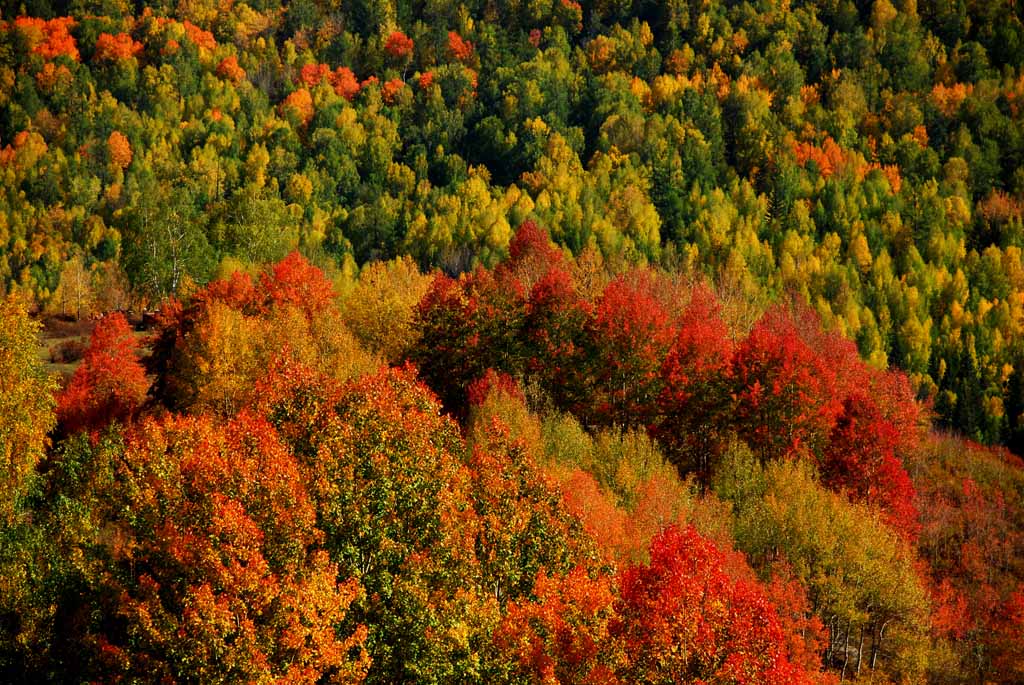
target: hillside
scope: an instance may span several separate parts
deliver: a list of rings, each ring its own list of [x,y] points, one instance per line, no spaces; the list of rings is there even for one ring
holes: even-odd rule
[[[176,3],[34,0],[0,7],[0,682],[577,683],[1008,685],[1024,682],[1024,446],[1024,26],[1016,3],[891,0],[593,2],[321,0]]]
[[[153,334],[142,342],[119,312],[100,319],[69,384],[58,392],[37,354],[36,325],[16,299],[2,305],[0,419],[6,462],[0,576],[0,674],[7,681],[221,682],[754,683],[1016,683],[1024,676],[1024,464],[1014,456],[932,432],[904,373],[876,370],[800,303],[760,311],[671,272],[644,267],[619,272],[565,256],[530,222],[515,233],[508,260],[460,277],[422,275],[410,259],[374,263],[341,292],[297,252],[253,277],[241,271],[161,308]]]
[[[501,260],[515,227],[532,217],[575,254],[593,247],[607,259],[657,263],[769,301],[796,292],[876,365],[904,368],[920,396],[931,398],[942,423],[980,442],[1021,446],[1022,362],[1024,138],[1020,124],[1024,27],[1011,2],[703,2],[565,2],[413,3],[388,0],[149,4],[6,2],[0,34],[0,165],[3,169],[0,281],[54,310],[85,300],[102,312],[133,299],[155,302],[241,268],[277,260],[296,247],[326,268],[409,254],[424,268],[439,266],[452,273]]]

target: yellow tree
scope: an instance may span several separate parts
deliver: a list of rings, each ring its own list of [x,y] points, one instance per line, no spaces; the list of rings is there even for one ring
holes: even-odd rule
[[[23,493],[36,465],[43,455],[48,442],[47,436],[55,421],[53,393],[55,386],[53,380],[45,371],[39,358],[37,334],[40,325],[31,320],[23,303],[9,296],[0,302],[0,465],[4,469],[0,478],[0,522],[7,523],[13,519],[18,499]]]
[[[91,274],[85,266],[83,258],[79,253],[64,263],[61,270],[59,284],[51,299],[51,307],[55,309],[58,305],[61,315],[67,314],[69,307],[73,309],[76,320],[80,320],[83,314],[91,314],[94,300]]]
[[[23,303],[10,297],[0,300],[0,614],[6,617],[0,624],[0,664],[7,668],[11,661],[34,656],[26,646],[33,644],[51,609],[39,601],[39,580],[49,560],[37,553],[43,534],[38,523],[24,513],[21,503],[30,488],[37,465],[44,456],[48,443],[48,435],[55,422],[53,393],[56,384],[44,370],[38,354],[37,325],[29,316]]]
[[[344,322],[360,342],[370,350],[381,354],[391,363],[399,361],[414,341],[416,333],[413,327],[413,311],[429,287],[432,277],[421,273],[410,256],[387,262],[373,262],[364,268],[354,289],[345,299],[341,309]]]

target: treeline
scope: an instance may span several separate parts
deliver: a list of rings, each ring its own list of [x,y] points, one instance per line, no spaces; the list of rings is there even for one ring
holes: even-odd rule
[[[103,318],[69,384],[58,390],[43,371],[25,305],[8,298],[2,308],[0,427],[5,460],[0,609],[0,672],[5,680],[181,681],[619,683],[636,682],[799,683],[803,682],[1012,683],[1024,678],[1024,469],[1016,457],[929,432],[905,376],[865,365],[850,342],[826,331],[805,305],[758,307],[744,297],[650,267],[619,270],[597,260],[571,259],[532,223],[515,233],[508,260],[458,277],[421,273],[410,259],[378,262],[337,285],[295,252],[271,267],[212,282],[187,300],[165,303],[145,350],[120,313]]]
[[[931,398],[941,422],[979,441],[1021,447],[1024,194],[1022,126],[1024,27],[1013,3],[820,0],[816,2],[523,2],[413,3],[388,0],[145,3],[35,1],[5,4],[0,39],[0,222],[0,280],[53,311],[81,314],[188,292],[237,268],[279,259],[296,247],[324,268],[411,254],[422,268],[438,266],[453,274],[502,259],[515,226],[532,217],[575,254],[594,249],[610,260],[656,264],[735,290],[754,300],[801,296],[829,326],[850,338],[873,364],[904,368],[920,396]]]

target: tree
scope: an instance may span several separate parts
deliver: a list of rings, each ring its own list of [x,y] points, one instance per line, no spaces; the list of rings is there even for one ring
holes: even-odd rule
[[[560,251],[551,243],[548,233],[533,221],[529,220],[519,225],[508,246],[509,256],[496,267],[496,275],[499,280],[505,280],[527,292],[531,292],[539,280],[543,278],[553,268],[566,268]]]
[[[122,266],[116,261],[103,262],[96,266],[92,274],[92,303],[96,310],[103,312],[118,310],[127,310],[132,302],[129,282]],[[75,288],[75,297],[77,309],[77,288]],[[73,278],[72,282],[77,284],[77,278]],[[86,302],[83,295],[83,307]]]
[[[802,447],[817,449],[827,438],[839,409],[839,399],[835,394],[835,369],[825,363],[821,355],[804,341],[792,317],[784,309],[774,308],[765,314],[737,349],[732,366],[737,404],[735,419],[737,429],[764,459],[780,457]]]
[[[485,374],[487,369],[518,373],[523,363],[524,352],[521,342],[521,330],[525,309],[525,295],[520,288],[511,288],[495,279],[492,273],[481,268],[456,280],[438,272],[416,310],[415,325],[422,333],[410,357],[418,365],[424,379],[438,395],[449,410],[462,411],[466,405],[468,385]]]
[[[472,42],[466,40],[460,36],[457,32],[449,31],[448,36],[448,49],[453,58],[461,62],[465,62],[473,56],[474,48]]]
[[[61,427],[68,433],[84,430],[97,431],[112,421],[128,421],[145,400],[149,384],[138,355],[139,344],[123,314],[115,312],[107,315],[97,323],[80,365],[76,370],[67,388],[62,391],[57,401],[57,412]]]
[[[406,370],[386,370],[342,386],[287,360],[276,366],[256,394],[259,411],[270,418],[295,451],[309,482],[309,494],[324,536],[323,544],[342,577],[358,577],[365,591],[352,605],[342,628],[351,634],[360,624],[368,627],[366,647],[374,663],[369,682],[393,682],[414,678],[461,678],[480,655],[479,622],[486,624],[490,610],[480,602],[475,556],[476,521],[469,499],[468,472],[461,459],[463,447],[455,422],[440,415],[434,397]],[[444,636],[461,632],[464,639],[451,642]]]
[[[238,255],[253,264],[264,264],[281,260],[297,248],[299,241],[299,229],[290,211],[275,187],[265,185],[266,165],[270,158],[264,149],[247,158],[247,168],[254,177],[251,181],[238,189],[229,200],[224,224],[215,227],[219,238],[218,247]]]
[[[24,665],[38,659],[37,643],[46,635],[47,620],[53,611],[46,597],[44,580],[52,552],[48,538],[34,512],[31,501],[39,491],[38,465],[45,459],[50,443],[49,435],[55,423],[53,394],[57,383],[45,371],[38,353],[38,324],[29,315],[23,301],[10,296],[0,299],[0,678],[23,681]]]
[[[80,56],[75,39],[70,32],[78,24],[73,17],[58,17],[48,20],[27,16],[19,16],[13,20],[14,27],[24,36],[32,52],[48,60],[64,55],[73,61],[78,61]]]
[[[524,599],[510,604],[500,626],[496,629],[494,639],[498,648],[513,659],[517,671],[526,677],[527,682],[539,684],[556,683],[567,685],[578,683],[613,685],[622,682],[618,675],[626,661],[626,653],[613,631],[618,622],[614,578],[603,574],[591,578],[583,567],[578,567],[565,575],[550,575],[542,569],[538,574],[534,586],[534,599]]]
[[[254,382],[265,373],[264,343],[270,335],[268,328],[259,317],[246,315],[244,310],[232,307],[223,301],[211,300],[197,313],[194,328],[183,337],[176,351],[179,357],[173,371],[178,392],[176,408],[186,408],[196,413],[208,412],[231,417],[251,399]]]
[[[525,343],[528,351],[527,368],[539,378],[558,406],[566,410],[579,411],[589,406],[593,399],[591,394],[590,363],[587,357],[589,346],[589,326],[593,316],[593,308],[578,291],[572,277],[565,269],[553,266],[533,286],[530,292],[524,325]]]
[[[651,426],[657,411],[657,399],[661,390],[660,368],[675,332],[668,315],[655,295],[659,287],[655,275],[645,271],[636,271],[631,274],[620,276],[606,287],[596,305],[594,316],[589,328],[592,338],[586,361],[594,377],[592,406],[583,408],[585,418],[607,425],[616,424],[622,426]]]
[[[77,254],[63,264],[61,271],[59,284],[52,299],[60,303],[60,311],[62,315],[66,315],[69,305],[73,307],[76,320],[81,320],[83,314],[89,315],[92,311],[95,297],[91,284],[92,276],[86,267],[82,255]]]
[[[389,369],[340,386],[300,366],[286,362],[277,366],[256,392],[258,412],[271,418],[306,468],[325,544],[342,575],[357,574],[367,593],[352,605],[351,620],[369,626],[367,647],[375,663],[368,679],[373,682],[392,682],[412,677],[445,681],[480,678],[492,679],[507,671],[508,658],[493,651],[491,637],[505,603],[529,596],[540,569],[562,574],[591,557],[588,544],[561,505],[557,490],[541,475],[523,446],[511,439],[503,425],[491,425],[468,449],[455,422],[440,413],[436,398],[416,380],[411,369]]]
[[[246,79],[246,71],[238,64],[237,57],[233,55],[229,55],[221,60],[216,69],[217,75],[234,83],[237,84]]]
[[[175,294],[187,280],[205,282],[213,268],[213,252],[189,192],[181,187],[173,189],[150,174],[134,174],[126,189],[131,204],[127,212],[127,220],[124,261],[134,286],[157,301],[169,295]]]
[[[421,273],[412,260],[407,257],[387,262],[374,262],[367,264],[361,272],[356,286],[344,297],[341,309],[345,323],[362,344],[372,351],[379,352],[391,363],[399,363],[412,347],[419,331],[412,325],[416,306],[426,293],[432,280],[429,275]]]
[[[123,170],[132,162],[133,155],[130,143],[126,137],[120,132],[115,130],[110,135],[107,141],[108,153],[110,163],[117,168]]]
[[[99,443],[85,461],[57,467],[76,470],[86,489],[66,492],[90,513],[86,520],[67,516],[65,526],[94,525],[113,534],[63,529],[68,538],[85,533],[71,548],[81,561],[77,580],[92,591],[65,598],[68,622],[56,625],[55,647],[65,652],[56,664],[68,673],[100,679],[233,680],[361,683],[370,664],[365,650],[366,628],[336,632],[361,589],[356,579],[338,579],[338,569],[317,546],[321,536],[298,463],[267,422],[249,415],[216,426],[208,417],[145,419],[118,441]]]
[[[1000,611],[997,620],[999,624],[999,638],[997,638],[997,652],[994,661],[994,672],[1007,679],[1018,679],[1024,676],[1024,645],[1022,641],[1024,633],[1024,586],[1017,587]]]
[[[584,562],[591,554],[591,541],[580,533],[577,522],[567,511],[557,490],[539,468],[523,441],[511,435],[508,427],[499,419],[494,418],[480,432],[484,434],[472,446],[470,461],[474,507],[479,517],[476,550],[486,591],[502,604],[531,594],[537,574],[542,571],[561,574]]]
[[[621,576],[622,616],[622,639],[630,662],[626,673],[629,682],[669,683],[692,679],[699,682],[798,683],[811,681],[807,674],[788,660],[785,649],[785,640],[777,613],[755,581],[729,578],[725,572],[725,555],[710,541],[702,537],[692,528],[668,527],[651,542],[649,565],[629,567]]]
[[[358,80],[352,70],[347,67],[339,66],[330,78],[332,84],[337,94],[351,101],[360,90],[360,85]]]
[[[334,287],[321,270],[314,266],[297,251],[293,251],[280,261],[270,266],[260,277],[260,292],[269,305],[276,306],[290,305],[299,308],[311,320],[333,306],[335,301]]]
[[[399,104],[400,96],[407,91],[407,85],[401,78],[395,78],[384,83],[381,87],[381,97],[386,104],[392,105]]]
[[[4,470],[0,480],[0,525],[9,526],[18,510],[18,501],[25,493],[36,466],[44,454],[49,442],[48,435],[55,422],[53,393],[55,382],[44,370],[37,353],[39,324],[30,319],[24,303],[10,296],[0,300],[0,464]]]
[[[255,285],[248,274],[236,271],[227,279],[214,281],[193,295],[188,307],[172,300],[160,312],[148,364],[156,377],[154,396],[175,410],[196,412],[213,411],[228,417],[253,400],[257,383],[275,363],[286,361],[303,364],[339,380],[375,370],[382,361],[363,349],[344,325],[332,284],[324,274],[296,252],[285,259],[264,269]]]
[[[722,448],[722,431],[730,404],[731,365],[733,344],[721,314],[721,307],[712,291],[702,284],[691,290],[690,299],[677,325],[678,332],[665,358],[660,371],[663,385],[658,401],[659,414],[654,433],[668,448],[670,456],[681,472],[695,470],[700,477],[707,479],[715,455]]]
[[[130,35],[121,33],[114,35],[107,33],[101,33],[95,43],[94,60],[116,62],[125,61],[136,57],[143,52],[143,46],[132,39]]]
[[[822,480],[831,487],[846,491],[856,500],[883,507],[890,525],[913,538],[918,528],[918,513],[914,504],[915,492],[909,476],[895,454],[901,437],[895,425],[884,418],[875,403],[864,394],[856,393],[844,400],[843,407],[830,436],[821,464]]]
[[[384,48],[389,54],[397,60],[402,61],[406,59],[412,52],[414,46],[413,41],[400,30],[395,30],[389,34],[387,40],[385,41]]]
[[[281,104],[281,110],[282,114],[286,114],[291,113],[301,126],[307,126],[315,114],[313,99],[308,89],[304,88],[299,88],[289,94]]]
[[[828,630],[829,640],[824,657],[825,665],[849,677],[869,669],[879,676],[922,678],[929,641],[927,622],[929,608],[925,584],[916,567],[916,556],[906,537],[887,526],[876,508],[850,501],[847,495],[831,492],[818,482],[812,465],[796,459],[773,461],[763,466],[753,454],[733,448],[715,474],[713,487],[718,496],[732,504],[735,514],[733,534],[737,545],[766,576],[777,562],[784,562],[783,570],[799,581],[807,590],[813,611]]]

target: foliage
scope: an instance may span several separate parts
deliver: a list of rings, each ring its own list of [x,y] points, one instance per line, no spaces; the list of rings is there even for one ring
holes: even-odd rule
[[[378,353],[394,364],[404,358],[419,333],[413,326],[413,315],[414,309],[426,292],[431,280],[428,275],[422,274],[411,259],[405,258],[387,262],[376,262],[368,265],[360,272],[358,281],[355,286],[344,298],[341,308],[345,323],[363,346]]]
[[[96,325],[80,364],[66,387],[57,398],[57,416],[62,429],[70,433],[85,430],[97,431],[112,421],[128,421],[145,401],[149,383],[139,358],[138,341],[123,314],[116,312],[106,316]]]
[[[452,275],[499,262],[511,249],[512,228],[531,218],[547,225],[557,245],[577,255],[596,250],[608,264],[656,262],[679,274],[734,286],[740,307],[796,294],[878,366],[893,364],[909,373],[915,393],[933,398],[939,420],[981,442],[1013,445],[1024,440],[1020,294],[1024,288],[1022,211],[1023,26],[1011,3],[877,3],[864,7],[816,1],[788,9],[713,1],[699,11],[682,3],[515,3],[498,6],[307,0],[293,7],[275,0],[244,7],[206,3],[67,5],[40,0],[10,13],[0,28],[0,158],[3,162],[0,282],[47,304],[61,299],[57,287],[64,264],[79,255],[87,271],[121,265],[139,299],[158,300],[210,281],[226,258],[252,270],[297,248],[322,264],[413,257],[424,272],[437,266]],[[635,397],[606,397],[611,413],[656,391],[648,386]]]
[[[36,466],[43,457],[49,442],[48,435],[55,422],[52,379],[47,375],[36,353],[38,325],[30,319],[23,303],[12,297],[0,301],[0,384],[0,452],[4,475],[0,491],[0,525],[9,526],[18,509],[18,500],[26,494]]]
[[[768,683],[779,682],[803,683],[808,677],[786,659],[782,630],[775,611],[756,583],[743,579],[730,578],[726,572],[724,553],[693,529],[668,527],[652,541],[649,565],[629,568],[621,579],[626,650],[633,655],[628,673],[632,682],[669,683],[691,678],[700,681]]]
[[[498,682],[999,682],[1022,680],[1022,464],[1009,452],[974,443],[1024,446],[1024,25],[1014,2],[579,2],[417,3],[379,0],[138,3],[27,1],[0,19],[0,291],[27,304],[0,303],[0,500],[0,680]],[[54,397],[26,310],[81,319],[106,315],[68,387]],[[117,309],[159,310],[152,339],[139,345]]]
[[[158,326],[152,341],[153,352],[146,362],[158,377],[153,391],[156,398],[174,408],[187,408],[197,412],[212,410],[229,416],[255,398],[256,384],[272,364],[283,359],[301,362],[334,378],[346,378],[372,371],[380,364],[377,358],[363,350],[344,324],[332,284],[321,271],[295,252],[261,273],[256,283],[247,273],[235,272],[226,280],[213,281],[194,295],[188,307],[173,299],[158,313]]]
[[[805,463],[777,462],[762,468],[750,454],[735,450],[727,467],[722,469],[714,488],[720,497],[732,503],[736,512],[735,537],[738,548],[749,554],[755,565],[768,571],[780,562],[806,586],[811,607],[828,629],[830,640],[824,660],[844,674],[860,674],[865,667],[873,669],[880,657],[887,660],[894,672],[912,680],[923,676],[928,650],[927,620],[929,605],[924,581],[916,574],[913,549],[898,533],[888,528],[877,511],[825,490]]]
[[[292,682],[318,682],[325,677],[344,683],[362,682],[370,662],[364,649],[365,627],[343,636],[334,632],[361,588],[356,580],[339,581],[336,567],[319,547],[315,512],[304,488],[298,463],[265,420],[242,414],[227,424],[216,425],[207,418],[146,419],[121,440],[93,447],[69,446],[51,478],[64,481],[66,502],[54,511],[60,534],[78,561],[68,569],[67,587],[88,587],[88,592],[61,598],[66,620],[55,622],[51,658],[65,676],[125,679],[286,679]]]
[[[1020,460],[1011,454],[957,441],[943,435],[930,439],[909,466],[919,496],[922,524],[918,546],[923,559],[927,560],[934,579],[933,598],[934,609],[933,630],[950,645],[962,679],[979,678],[1014,679],[1021,632],[1015,627],[1021,553],[1024,544],[1024,523],[1019,502],[1022,491]]]

